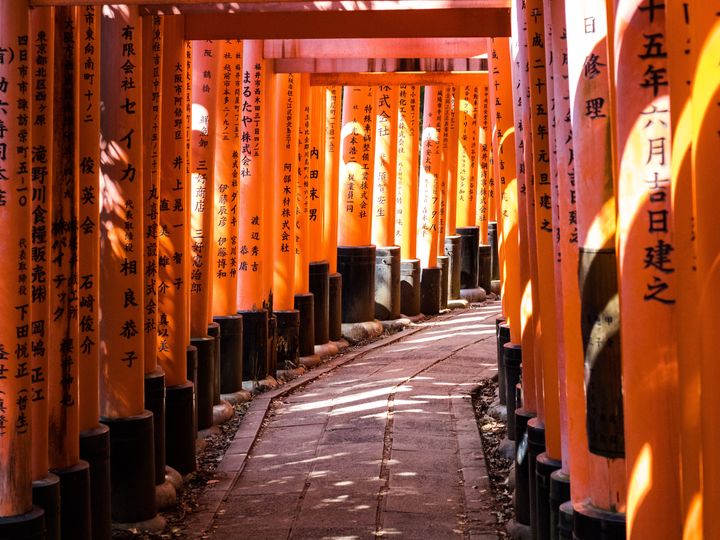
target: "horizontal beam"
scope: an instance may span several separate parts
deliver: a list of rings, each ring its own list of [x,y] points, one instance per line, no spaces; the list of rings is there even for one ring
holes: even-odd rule
[[[273,63],[275,73],[345,73],[368,72],[449,72],[482,71],[487,70],[487,58],[442,59],[428,58],[417,59],[373,58],[323,58],[319,59],[275,59]]]
[[[130,5],[141,5],[152,11],[159,10],[175,9],[177,14],[190,10],[196,10],[208,12],[220,10],[225,12],[294,10],[301,11],[314,10],[331,11],[403,9],[446,9],[451,3],[453,7],[510,8],[510,0],[367,0],[355,5],[342,0],[323,0],[319,1],[309,0],[228,0],[211,2],[207,0],[53,0],[29,0],[29,7],[50,6],[97,5],[107,5],[120,3]]]
[[[192,40],[219,39],[266,39],[395,38],[450,37],[454,38],[505,37],[510,36],[510,10],[506,8],[456,8],[432,10],[328,11],[290,12],[203,13],[186,13],[185,37]]]
[[[387,85],[394,86],[407,84],[412,85],[472,85],[487,84],[488,76],[486,71],[479,72],[418,72],[374,73],[315,73],[310,75],[310,84],[314,86],[372,86]]]
[[[466,58],[478,56],[487,52],[487,38],[396,38],[350,39],[297,39],[265,40],[264,45],[264,58],[283,59],[321,59],[354,58]]]

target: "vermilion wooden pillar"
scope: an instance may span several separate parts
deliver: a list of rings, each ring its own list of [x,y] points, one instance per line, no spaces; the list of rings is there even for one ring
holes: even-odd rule
[[[101,197],[100,232],[100,340],[103,345],[100,352],[100,411],[103,422],[109,426],[111,443],[112,509],[113,521],[124,523],[149,520],[156,515],[154,471],[153,415],[144,409],[143,314],[143,265],[142,234],[143,228],[142,153],[142,23],[137,7],[106,7],[102,10],[101,85],[101,137],[106,149],[100,160]]]
[[[53,95],[53,164],[50,170],[50,197],[52,209],[48,273],[50,314],[47,345],[49,358],[48,365],[48,447],[50,468],[60,479],[61,536],[90,539],[89,464],[80,459],[79,436],[78,381],[79,323],[77,316],[78,302],[78,226],[79,186],[75,172],[76,160],[75,115],[77,111],[75,84],[76,51],[75,36],[77,24],[72,7],[57,8],[55,15],[55,58],[52,67],[55,79]]]
[[[99,173],[101,151],[96,141],[100,132],[100,9],[94,6],[77,7],[76,64],[75,70],[77,110],[75,116],[77,147],[76,173],[79,185],[78,238],[78,299],[79,341],[78,361],[80,456],[90,464],[92,532],[99,538],[108,538],[111,534],[111,517],[109,451],[109,428],[99,422],[99,357],[100,353],[99,332],[99,277],[100,269],[99,246],[99,224],[100,204]]]
[[[717,127],[720,121],[719,96],[718,87],[720,79],[716,55],[720,42],[720,22],[717,16],[717,7],[710,3],[692,1],[691,6],[691,43],[694,68],[691,86],[692,112],[692,170],[696,216],[697,290],[699,301],[699,343],[701,374],[701,426],[702,432],[703,532],[704,538],[712,538],[720,535],[720,523],[717,518],[718,492],[717,487],[720,483],[720,468],[716,458],[720,445],[718,434],[718,395],[713,385],[718,379],[718,366],[715,355],[717,334],[718,312],[712,308],[719,296],[717,262],[720,251],[720,243],[717,233],[719,222],[716,207],[718,196],[717,184],[713,181],[714,173],[718,170]],[[668,12],[667,25],[671,24]],[[686,240],[678,238],[678,243]]]
[[[674,251],[675,238],[672,227],[672,207],[669,195],[670,161],[670,123],[665,30],[665,6],[638,0],[619,0],[614,3],[614,54],[615,116],[618,212],[617,233],[619,272],[620,318],[626,467],[627,471],[627,538],[646,538],[662,536],[680,537],[682,528],[679,493],[677,437],[665,434],[676,430],[677,366],[674,307],[680,286],[675,279]]]
[[[3,262],[6,279],[3,283],[2,317],[6,323],[0,331],[4,353],[0,367],[6,373],[16,370],[19,362],[29,361],[29,358],[19,358],[17,353],[31,348],[30,334],[18,334],[17,328],[29,328],[32,322],[30,310],[31,296],[30,277],[26,269],[19,266],[24,260],[28,266],[31,255],[31,222],[30,131],[25,127],[15,124],[18,115],[29,115],[30,88],[24,90],[24,84],[29,84],[29,56],[31,52],[29,36],[29,9],[26,1],[4,2],[0,8],[0,46],[7,51],[14,51],[13,60],[0,63],[0,77],[12,83],[0,92],[0,98],[7,104],[0,112],[0,120],[9,128],[0,135],[0,144],[4,148],[14,148],[13,152],[3,152],[0,156],[0,166],[11,181],[5,183],[12,189],[5,189],[6,204],[0,208],[0,221],[5,229],[16,233],[2,235]],[[31,450],[32,440],[30,405],[22,397],[32,398],[31,376],[17,377],[13,373],[0,381],[4,407],[4,425],[0,439],[0,454],[3,464],[0,468],[0,492],[4,493],[0,501],[0,532],[7,537],[23,535],[42,535],[44,526],[42,509],[33,508],[31,485],[33,475]]]
[[[30,79],[32,104],[27,110],[33,151],[29,156],[31,170],[36,172],[32,175],[31,220],[31,238],[33,253],[34,282],[30,287],[31,312],[33,331],[30,350],[33,373],[37,374],[32,382],[30,407],[34,420],[31,425],[33,436],[32,452],[33,470],[33,501],[45,510],[48,535],[52,538],[58,538],[60,533],[59,496],[59,480],[56,475],[49,473],[48,448],[49,413],[48,386],[49,355],[48,342],[51,317],[50,310],[50,253],[52,222],[51,189],[50,181],[53,173],[54,89],[53,70],[46,66],[54,66],[55,7],[33,9],[30,13],[29,39],[30,69],[36,75]]]
[[[677,295],[675,323],[677,345],[680,449],[680,472],[683,519],[683,539],[702,539],[703,520],[702,457],[701,420],[703,416],[701,406],[701,365],[697,360],[700,355],[700,342],[696,335],[699,322],[697,271],[696,214],[693,202],[694,192],[692,180],[692,85],[681,81],[692,81],[695,67],[694,44],[690,22],[695,16],[694,6],[687,2],[673,0],[666,3],[666,24],[668,63],[668,77],[673,83],[670,87],[670,110],[672,130],[671,141],[671,196],[673,212],[673,228],[676,240],[674,248],[677,283],[682,284],[683,294]]]
[[[323,242],[326,247],[326,255],[329,265],[329,330],[328,336],[330,340],[339,340],[342,336],[341,326],[342,312],[342,276],[337,270],[338,223],[339,209],[338,205],[339,189],[340,146],[341,126],[341,110],[342,88],[338,86],[323,87],[325,108],[324,182],[325,200],[323,232]]]
[[[371,243],[375,125],[375,87],[347,86],[344,90],[342,109],[342,126],[341,131],[338,212],[338,270],[342,276],[342,321],[351,323],[367,321],[374,319],[374,286],[375,248]]]
[[[578,262],[582,269],[579,284],[582,342],[583,350],[585,391],[581,392],[578,364],[568,355],[568,399],[571,415],[571,492],[574,511],[582,517],[603,519],[603,514],[595,515],[594,508],[606,511],[623,512],[625,507],[625,487],[623,429],[620,370],[621,360],[615,248],[616,208],[611,144],[610,83],[606,8],[604,0],[566,3],[571,114],[573,131],[574,187],[578,233]],[[582,466],[582,448],[588,448],[586,467]],[[578,265],[564,271],[576,277]],[[580,411],[585,418],[576,418],[573,411]],[[593,268],[608,268],[602,273]],[[606,171],[598,177],[597,170]],[[600,108],[594,113],[594,103]]]
[[[491,218],[490,207],[491,190],[490,179],[490,153],[491,135],[488,114],[488,102],[489,92],[488,81],[484,81],[478,88],[478,103],[476,115],[477,143],[475,171],[476,176],[475,219],[475,224],[480,227],[480,244],[487,244],[488,240],[487,234],[488,228],[488,223]]]

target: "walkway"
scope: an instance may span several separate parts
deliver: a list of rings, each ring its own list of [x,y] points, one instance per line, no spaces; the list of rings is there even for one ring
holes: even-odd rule
[[[423,539],[464,538],[495,539],[489,508],[489,488],[482,449],[469,395],[478,381],[496,374],[495,318],[499,308],[497,303],[482,307],[452,312],[375,344],[364,352],[287,396],[270,402],[263,427],[248,454],[233,454],[232,446],[224,461],[242,463],[238,472],[229,475],[227,487],[209,531],[209,538],[306,539],[406,538]],[[220,470],[233,470],[225,462]]]

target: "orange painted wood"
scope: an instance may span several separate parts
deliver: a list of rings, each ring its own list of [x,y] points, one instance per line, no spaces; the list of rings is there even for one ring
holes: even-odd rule
[[[48,419],[49,415],[48,386],[49,355],[48,342],[51,316],[50,311],[50,253],[52,222],[51,187],[54,153],[52,149],[54,125],[54,82],[53,71],[46,66],[54,66],[54,27],[55,8],[42,8],[33,10],[30,14],[30,68],[36,75],[32,79],[31,133],[31,139],[36,151],[30,155],[30,163],[36,174],[32,180],[33,194],[31,198],[31,231],[32,247],[36,249],[33,264],[35,271],[35,283],[30,285],[32,322],[35,328],[31,344],[31,364],[33,372],[40,374],[32,384],[33,399],[31,403],[33,442],[32,448],[33,460],[33,481],[45,478],[49,469],[48,456]]]
[[[103,73],[101,80],[101,97],[104,107],[101,112],[101,139],[106,145],[100,162],[102,203],[100,219],[100,257],[102,262],[100,276],[100,315],[103,322],[100,327],[101,356],[100,361],[101,417],[116,418],[138,415],[144,410],[143,323],[143,266],[142,237],[143,225],[142,156],[142,128],[141,115],[126,103],[141,104],[142,72],[142,22],[137,8],[106,7],[103,11],[101,31],[101,62]]]
[[[237,311],[238,281],[238,254],[245,255],[253,249],[252,245],[238,243],[239,188],[241,169],[240,153],[241,143],[240,127],[242,122],[242,79],[243,45],[241,41],[231,40],[220,43],[215,87],[216,95],[215,109],[216,113],[215,146],[213,188],[214,206],[213,210],[214,234],[211,252],[212,266],[212,315],[234,315]]]
[[[694,1],[690,3],[691,42],[693,66],[691,89],[692,109],[692,173],[696,216],[697,294],[695,298],[699,299],[699,325],[697,330],[700,355],[701,383],[702,476],[703,486],[703,537],[708,539],[720,535],[720,524],[716,516],[720,497],[716,486],[720,485],[720,467],[713,460],[713,453],[720,449],[717,425],[718,417],[718,394],[714,386],[720,371],[713,349],[717,335],[718,313],[712,304],[718,300],[720,290],[717,260],[720,255],[720,244],[717,232],[720,217],[715,207],[718,199],[718,187],[714,179],[715,173],[718,169],[717,128],[720,121],[720,111],[718,107],[720,76],[717,63],[717,52],[720,45],[720,24],[714,3]],[[667,12],[667,25],[673,24]],[[676,244],[687,240],[678,238]]]
[[[4,375],[0,382],[3,406],[0,442],[0,517],[10,517],[26,513],[32,509],[31,481],[33,476],[31,451],[32,435],[30,426],[32,390],[30,374],[17,377],[17,369],[23,366],[30,368],[31,335],[29,331],[32,323],[30,311],[31,285],[29,273],[31,252],[31,231],[32,189],[30,171],[31,150],[29,143],[29,131],[16,123],[17,115],[30,114],[23,100],[31,101],[32,92],[22,84],[30,84],[28,59],[32,53],[30,45],[29,13],[26,1],[0,3],[0,47],[13,54],[0,64],[0,78],[10,83],[0,91],[0,98],[7,104],[0,111],[0,122],[7,127],[0,136],[0,168],[7,179],[3,184],[2,194],[5,202],[0,208],[0,223],[6,233],[0,237],[4,278],[0,298],[0,313],[5,324],[0,327],[0,343],[2,352],[0,368]]]
[[[319,85],[370,86],[389,85],[393,86],[412,85],[438,85],[480,83],[487,79],[487,71],[416,71],[394,72],[353,72],[339,72],[311,73],[310,83],[314,86]]]
[[[421,152],[418,197],[417,246],[418,257],[422,268],[433,268],[437,266],[438,245],[437,241],[439,221],[439,178],[442,173],[442,157],[441,153],[442,139],[442,117],[444,101],[444,87],[430,86],[424,88],[422,129],[420,143]]]
[[[143,327],[144,341],[144,365],[145,373],[153,373],[157,368],[158,344],[158,275],[159,201],[161,126],[161,105],[162,39],[161,20],[159,16],[144,17],[142,33],[143,39],[143,79],[145,83],[142,98],[144,160],[143,165],[143,210],[145,221],[143,239],[144,270],[143,299],[144,321]]]
[[[371,220],[373,188],[374,142],[375,119],[374,110],[375,94],[374,87],[345,87],[343,93],[341,138],[340,149],[340,171],[339,175],[340,187],[338,203],[338,246],[365,246],[371,243]]]
[[[457,186],[458,164],[458,103],[459,87],[456,85],[448,85],[448,91],[450,102],[448,120],[449,124],[447,138],[448,142],[446,158],[447,198],[445,214],[445,236],[456,235],[457,211]]]
[[[324,236],[325,222],[330,217],[325,213],[327,194],[325,182],[325,160],[326,156],[325,141],[326,122],[325,89],[321,87],[310,87],[311,99],[311,112],[309,172],[308,219],[308,227],[310,258],[312,262],[327,260],[328,244],[328,239]]]
[[[420,88],[414,85],[400,85],[399,90],[399,112],[397,162],[396,219],[395,243],[401,247],[401,259],[406,260],[416,258],[417,241],[416,231],[418,202],[418,187],[416,179],[418,175],[419,136]]]
[[[296,237],[295,256],[294,286],[296,294],[304,294],[309,292],[309,282],[310,244],[313,240],[309,237],[309,202],[310,192],[309,183],[310,149],[311,107],[311,98],[308,74],[299,74],[296,92],[298,99],[297,152],[298,158],[295,205],[295,224],[294,229]]]
[[[220,43],[212,41],[193,41],[192,46],[192,132],[190,144],[191,154],[191,251],[192,265],[190,279],[190,314],[191,337],[203,337],[207,335],[207,327],[212,318],[211,309],[213,260],[212,262],[214,211],[213,185],[214,187],[215,133],[217,128],[216,101],[216,89],[219,82],[217,69],[220,59]]]
[[[533,206],[528,204],[528,189],[532,190],[532,185],[529,181],[528,165],[531,161],[531,140],[528,133],[529,119],[529,109],[527,103],[528,86],[527,73],[524,68],[527,62],[526,40],[524,28],[524,15],[521,9],[521,4],[519,0],[513,3],[513,30],[511,40],[511,52],[513,75],[513,101],[515,109],[515,138],[516,148],[518,208],[518,233],[521,303],[520,317],[522,354],[523,358],[522,383],[524,408],[530,412],[542,413],[542,386],[537,387],[535,374],[536,354],[535,356],[532,268],[531,254],[534,247],[534,236],[530,235],[534,218],[528,209]]]
[[[703,519],[701,409],[701,365],[697,360],[700,356],[700,343],[696,335],[699,322],[697,295],[696,214],[693,202],[694,189],[692,183],[692,86],[688,84],[671,84],[670,89],[671,141],[671,196],[673,211],[673,227],[676,240],[674,254],[677,282],[682,284],[683,293],[677,296],[675,322],[677,343],[680,464],[680,481],[683,527],[683,539],[702,539]],[[668,78],[674,81],[691,81],[694,73],[693,45],[690,21],[694,16],[694,8],[685,2],[675,0],[666,4],[666,27],[668,58]]]
[[[221,13],[187,13],[186,39],[193,40],[220,39],[290,39],[313,38],[386,38],[449,37],[500,37],[509,35],[509,10],[505,8],[448,8],[442,9],[327,11],[318,10],[297,12],[280,17],[274,12]]]
[[[338,202],[339,190],[340,148],[341,124],[341,110],[342,88],[337,86],[323,87],[325,95],[325,152],[324,173],[325,207],[324,211],[325,217],[323,228],[323,242],[326,248],[326,257],[330,266],[329,270],[331,274],[337,271],[338,220],[339,212]]]
[[[273,109],[276,105],[276,78],[270,61],[263,61],[262,70],[265,75],[264,86],[266,109],[264,126],[261,113],[262,148],[261,155],[262,177],[262,210],[265,217],[261,222],[261,228],[260,232],[264,247],[262,278],[263,284],[263,301],[266,308],[273,310],[273,291],[275,271],[275,255],[277,250],[275,230],[275,182],[278,136],[276,115]]]
[[[475,165],[476,175],[476,189],[475,224],[480,227],[480,244],[487,244],[487,236],[488,222],[494,219],[491,210],[492,186],[490,166],[490,148],[492,135],[490,130],[488,102],[489,96],[489,85],[487,81],[478,86],[478,99],[477,120],[476,124],[478,135],[476,155],[477,160]]]
[[[515,150],[515,129],[513,123],[512,74],[511,69],[510,44],[508,37],[491,40],[490,65],[490,85],[492,99],[493,153],[495,181],[500,189],[500,216],[502,220],[502,250],[504,254],[500,261],[503,278],[502,297],[504,301],[506,321],[510,328],[511,343],[520,344],[521,340],[520,308],[522,291],[520,285],[520,270],[518,236],[518,188]]]
[[[100,194],[99,186],[100,148],[96,141],[100,130],[100,10],[94,6],[78,7],[78,54],[76,60],[76,74],[77,78],[76,97],[78,108],[75,118],[78,149],[76,168],[80,190],[79,225],[79,260],[78,264],[79,302],[78,316],[79,320],[79,406],[81,431],[89,430],[98,426],[99,420],[99,275],[100,271],[99,238]]]
[[[263,179],[265,175],[263,159],[268,146],[262,134],[268,121],[267,95],[265,91],[266,73],[262,55],[263,41],[250,40],[243,42],[242,56],[241,93],[241,106],[239,154],[240,168],[238,192],[239,203],[237,207],[239,253],[237,260],[237,310],[258,310],[263,307],[266,294],[263,285],[263,275],[265,271],[265,256],[269,249],[265,241],[268,237],[263,227],[268,218],[264,208]]]
[[[678,438],[665,433],[676,433],[677,354],[675,336],[675,302],[681,286],[676,282],[673,249],[675,238],[672,226],[672,207],[668,195],[670,171],[670,103],[668,90],[664,7],[649,12],[641,0],[617,0],[614,4],[614,46],[615,122],[617,181],[617,225],[623,394],[627,480],[627,538],[680,537],[682,528],[678,469]],[[644,321],[639,326],[632,321]]]
[[[294,310],[294,281],[296,234],[295,227],[295,214],[298,154],[297,149],[299,113],[298,89],[300,85],[298,76],[291,74],[276,74],[274,78],[275,93],[274,108],[276,131],[276,157],[274,184],[274,210],[272,215],[274,246],[273,310]]]
[[[385,85],[380,85],[376,90],[376,134],[372,215],[372,243],[378,246],[395,246],[394,227],[396,210],[397,160],[398,105],[398,88]]]
[[[460,88],[458,126],[459,141],[458,146],[457,200],[456,217],[456,224],[460,227],[474,226],[476,218],[476,199],[477,179],[476,175],[478,131],[477,124],[478,102],[478,86],[463,84]],[[486,85],[486,75],[480,82]]]
[[[78,243],[79,184],[75,172],[76,139],[75,134],[76,94],[75,90],[76,40],[77,24],[72,7],[62,7],[55,11],[55,55],[53,68],[55,79],[53,117],[54,139],[52,149],[54,155],[50,184],[51,188],[52,222],[49,257],[49,282],[53,284],[49,291],[51,317],[47,344],[49,356],[48,378],[49,430],[48,442],[49,464],[51,469],[62,469],[76,464],[79,460],[78,361],[79,342],[78,302]]]
[[[536,35],[542,36],[544,16],[541,0],[531,0],[526,5],[530,93],[530,125],[533,148],[532,163],[536,243],[537,270],[538,274],[537,286],[539,309],[534,311],[540,318],[535,320],[537,339],[541,348],[542,379],[544,402],[544,414],[546,454],[553,459],[561,459],[559,419],[559,398],[557,368],[557,345],[554,268],[554,245],[552,221],[552,202],[549,137],[548,132],[548,106],[544,43],[542,39],[538,42]]]
[[[158,361],[164,372],[167,386],[178,386],[187,382],[187,370],[186,349],[190,341],[189,326],[190,283],[189,272],[191,264],[189,247],[190,227],[190,186],[189,165],[185,163],[189,124],[186,112],[188,101],[185,83],[187,75],[186,48],[183,39],[183,17],[178,15],[162,17],[161,82],[162,87],[161,116],[165,128],[161,130],[160,153],[160,185],[158,260],[158,284],[157,289],[159,317],[158,322]]]

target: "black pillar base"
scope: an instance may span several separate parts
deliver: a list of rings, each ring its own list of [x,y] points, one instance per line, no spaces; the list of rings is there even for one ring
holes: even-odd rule
[[[24,514],[16,516],[0,518],[0,540],[43,540],[51,538],[45,535],[45,523],[43,510],[37,506],[33,506],[32,510]]]
[[[550,494],[551,476],[553,472],[560,470],[562,464],[560,461],[552,459],[545,453],[541,453],[537,458],[536,463],[536,494],[537,528],[537,536],[538,540],[550,540],[552,537]]]
[[[332,341],[339,341],[342,337],[342,283],[343,279],[340,273],[336,272],[329,275],[329,302],[328,325],[329,339]]]
[[[208,336],[212,337],[215,341],[214,354],[214,373],[215,373],[213,389],[213,405],[219,405],[221,402],[221,365],[220,342],[220,325],[216,322],[208,324]]]
[[[146,411],[136,416],[113,419],[102,418],[102,423],[108,426],[110,431],[111,502],[112,510],[112,521],[122,523],[132,523],[150,520],[156,516],[154,456],[154,433],[152,412]]]
[[[46,477],[40,480],[33,481],[32,486],[32,501],[34,506],[42,511],[44,515],[44,523],[45,535],[40,537],[46,540],[60,540],[60,482],[58,477],[54,473],[49,473]],[[3,536],[4,532],[2,525],[4,519],[0,518],[0,539],[9,538],[15,538],[11,537]]]
[[[522,350],[520,345],[511,343],[506,343],[503,348],[504,375],[504,379],[508,416],[508,437],[514,440],[514,435],[517,431],[514,429],[515,415],[510,413],[517,407],[518,400],[517,391],[517,384],[521,381],[522,369]]]
[[[558,519],[558,540],[573,540],[573,515],[574,513],[572,501],[568,501],[560,505]]]
[[[375,304],[374,317],[379,320],[390,320],[399,318],[401,310],[400,283],[400,247],[396,246],[376,247],[375,280],[375,294],[374,298]]]
[[[440,309],[440,301],[442,272],[440,267],[433,267],[431,268],[424,268],[421,270],[420,293],[420,308],[421,312],[427,315],[433,315],[439,313]]]
[[[312,293],[305,293],[294,295],[294,309],[299,312],[300,321],[299,326],[299,337],[298,341],[299,357],[310,356],[314,354],[315,335],[314,324],[314,298]]]
[[[576,505],[573,514],[573,536],[574,540],[624,540],[626,537],[626,518],[625,514],[611,512],[599,509],[587,504]]]
[[[191,345],[197,349],[197,366],[194,378],[188,377],[190,382],[194,383],[195,395],[195,406],[197,413],[197,430],[207,429],[213,425],[213,403],[215,370],[215,338],[209,336],[191,339]]]
[[[222,392],[233,393],[242,388],[242,381],[255,381],[265,378],[268,364],[269,328],[269,317],[268,310],[245,310],[238,312],[242,316],[241,355],[241,365],[240,381],[234,380],[232,386],[221,383]],[[225,344],[221,337],[221,350]]]
[[[504,348],[505,344],[510,342],[510,329],[508,325],[504,323],[505,319],[504,317],[500,317],[496,320],[497,326],[497,354],[498,376],[498,387],[499,401],[501,405],[507,405],[507,388],[505,379],[506,373],[504,358]]]
[[[545,451],[545,432],[544,425],[537,417],[530,420],[527,425],[528,443],[528,460],[529,482],[530,506],[530,525],[536,535],[538,529],[537,486],[537,457]]]
[[[309,271],[310,277],[309,281],[310,287],[310,291],[313,295],[314,299],[314,344],[319,345],[326,344],[329,340],[329,310],[330,306],[329,302],[330,298],[329,291],[329,263],[326,261],[319,261],[315,262],[311,262]]]
[[[57,475],[60,481],[60,512],[61,534],[62,539],[70,538],[80,540],[91,540],[90,467],[86,461],[80,460],[77,464],[61,469],[54,469],[50,471]]]
[[[156,371],[145,374],[144,386],[145,408],[153,414],[154,436],[155,470],[155,484],[160,485],[164,483],[165,479],[165,412],[166,403],[165,376],[159,367]]]
[[[487,244],[491,246],[491,280],[500,280],[498,246],[499,248],[498,239],[498,226],[497,222],[492,221],[488,223],[488,233]]]
[[[458,234],[451,236],[446,236],[444,249],[445,255],[450,258],[449,277],[449,299],[454,300],[460,298],[461,268],[461,238]]]
[[[185,384],[167,387],[166,402],[166,461],[168,465],[176,470],[182,475],[186,475],[196,470],[196,448],[197,426],[194,384],[188,380]]]
[[[530,526],[530,496],[529,465],[527,425],[530,420],[535,417],[535,413],[521,408],[515,411],[514,416],[515,431],[514,435],[516,452],[515,465],[515,484],[514,501],[517,521],[524,525]],[[510,411],[508,411],[508,418],[511,416]]]
[[[560,507],[564,503],[570,500],[570,476],[561,469],[553,472],[550,477],[550,490],[549,494],[550,514],[550,530],[551,534],[550,538],[553,540],[558,540],[561,523]]]
[[[472,226],[468,227],[459,227],[455,230],[461,238],[460,244],[461,252],[461,268],[460,285],[461,289],[474,289],[478,287],[478,249],[480,242],[479,236],[480,230],[478,226]]]
[[[300,315],[297,310],[274,311],[277,322],[277,369],[282,370],[293,369],[299,365],[299,335]]]
[[[272,312],[268,311],[268,333],[266,363],[262,374],[264,378],[270,375],[275,377],[278,367],[278,353],[277,348],[278,326],[277,317]]]
[[[342,277],[342,323],[353,323],[370,321],[374,319],[375,277],[375,245],[367,246],[337,246],[337,260],[338,270]]]
[[[400,288],[401,302],[401,312],[407,316],[415,316],[420,314],[421,297],[420,290],[420,283],[421,271],[419,259],[401,260],[400,274],[401,278]]]
[[[80,437],[80,457],[88,463],[90,468],[90,502],[92,539],[97,540],[103,540],[110,539],[112,530],[111,504],[110,497],[110,437],[109,428],[105,425],[100,424],[97,428],[81,432]]]
[[[230,394],[242,389],[243,373],[243,365],[244,325],[243,314],[214,317],[214,321],[220,325],[220,386],[221,394]],[[199,396],[200,391],[196,390]]]
[[[489,294],[491,289],[491,277],[492,271],[491,262],[492,246],[484,244],[478,246],[478,286],[484,289],[487,294]]]
[[[448,256],[437,256],[437,264],[441,271],[440,298],[440,309],[447,309],[449,297],[449,277],[450,267],[449,269],[450,261]]]

